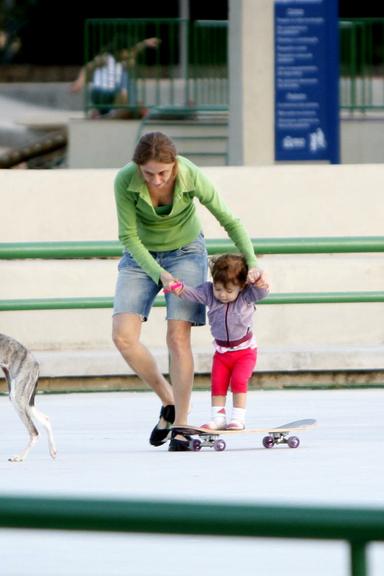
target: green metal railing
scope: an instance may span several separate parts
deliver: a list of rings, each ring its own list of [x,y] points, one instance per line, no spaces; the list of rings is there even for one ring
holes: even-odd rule
[[[384,109],[384,83],[383,79],[384,65],[384,18],[359,18],[355,19],[344,19],[340,21],[340,56],[341,60],[340,81],[340,94],[341,108],[349,111],[358,110],[364,111]]]
[[[100,55],[108,54],[114,57],[116,62],[110,73],[115,76],[115,84],[124,85],[128,93],[128,100],[123,102],[118,98],[109,108],[142,109],[146,110],[152,107],[214,109],[228,105],[227,60],[227,21],[195,21],[173,18],[141,18],[139,19],[88,19],[85,25],[84,60],[87,65],[87,86],[84,105],[86,111],[96,108],[100,109],[106,106],[93,100],[89,83],[93,80],[93,75],[100,62]],[[160,41],[159,47],[141,49],[132,57],[133,51],[145,38],[157,37]],[[127,49],[131,55],[127,59]]]
[[[128,102],[116,102],[110,107],[145,111],[154,108],[161,110],[183,109],[190,110],[228,110],[229,97],[228,74],[228,21],[203,20],[197,21],[173,18],[143,19],[88,19],[85,28],[84,53],[85,63],[93,62],[97,55],[109,53],[115,56],[128,74],[127,87],[129,95]],[[384,18],[340,19],[340,107],[345,110],[353,111],[384,110]],[[157,49],[148,48],[138,52],[135,59],[123,59],[124,50],[131,48],[146,38],[155,36],[162,41]],[[85,93],[85,110],[104,107],[92,101],[89,88]],[[87,72],[90,81],[94,65]],[[116,75],[122,71],[117,66]]]
[[[293,506],[266,506],[251,504],[233,504],[185,502],[105,499],[28,497],[2,496],[0,500],[0,528],[49,529],[75,531],[158,534],[198,535],[229,537],[295,538],[300,539],[346,541],[349,545],[349,576],[368,576],[368,558],[367,547],[370,542],[384,541],[384,509]]]
[[[384,291],[356,291],[354,292],[331,292],[297,293],[298,292],[272,294],[258,303],[258,305],[313,304],[367,303],[384,302]],[[0,311],[54,310],[75,309],[104,309],[113,307],[113,297],[74,297],[72,298],[10,299],[0,300]],[[159,295],[154,302],[154,307],[161,307],[165,306],[165,298]]]
[[[190,68],[191,100],[197,107],[206,109],[211,107],[217,109],[227,108],[229,100],[228,69],[227,59],[228,43],[227,37],[228,31],[228,21],[199,20],[192,23],[191,36],[191,63]]]
[[[384,252],[384,236],[352,236],[350,237],[317,237],[261,238],[252,240],[254,250],[256,254],[298,254],[347,253],[363,253]],[[34,259],[38,258],[49,259],[102,258],[121,257],[123,248],[119,241],[74,241],[72,242],[40,242],[0,243],[0,259]],[[238,251],[233,243],[226,239],[206,239],[208,253],[212,255]]]
[[[362,237],[319,237],[297,238],[268,238],[252,240],[255,254],[300,254],[384,252],[384,236]],[[116,241],[101,241],[99,242],[51,242],[21,243],[0,243],[0,259],[52,259],[103,258],[120,257],[122,253],[122,245]],[[261,305],[367,303],[384,302],[384,291],[372,291],[293,293],[284,293],[272,294],[260,302]],[[113,307],[113,297],[91,297],[24,299],[6,299],[0,300],[0,311],[52,310],[75,309],[96,309]],[[222,239],[216,240],[207,240],[207,248],[210,255],[237,251],[234,245],[230,240]],[[158,296],[153,305],[160,308],[166,304],[164,296]]]

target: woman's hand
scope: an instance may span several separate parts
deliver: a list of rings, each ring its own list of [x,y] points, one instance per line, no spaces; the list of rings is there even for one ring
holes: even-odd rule
[[[265,289],[269,289],[269,284],[264,271],[258,268],[254,267],[255,268],[250,268],[248,271],[247,282],[259,288]]]
[[[183,292],[184,288],[184,284],[179,281],[175,281],[177,282],[172,282],[168,287],[163,289],[164,294],[167,294],[172,293],[178,296]]]
[[[165,271],[160,274],[160,279],[164,287],[164,294],[170,293],[174,293],[178,296],[183,290],[183,284],[181,281],[174,277],[169,272]]]
[[[178,281],[172,274],[166,271],[162,271],[160,274],[160,280],[164,287],[164,288],[168,288],[171,283]]]

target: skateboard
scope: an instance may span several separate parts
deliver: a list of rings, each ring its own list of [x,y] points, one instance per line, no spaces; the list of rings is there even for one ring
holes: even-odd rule
[[[303,419],[284,424],[280,426],[271,428],[248,428],[241,430],[211,430],[201,427],[189,426],[191,425],[173,427],[173,430],[182,434],[186,434],[190,436],[197,436],[196,438],[192,438],[190,442],[190,446],[193,451],[198,451],[205,447],[212,448],[217,451],[223,451],[226,447],[226,441],[220,436],[225,435],[232,435],[257,433],[261,434],[266,433],[262,440],[262,445],[268,449],[272,448],[276,445],[287,444],[289,448],[298,448],[300,441],[299,437],[295,435],[289,435],[293,432],[298,432],[316,426],[316,419]]]

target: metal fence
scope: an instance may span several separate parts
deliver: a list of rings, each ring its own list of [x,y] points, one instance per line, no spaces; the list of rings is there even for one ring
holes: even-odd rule
[[[185,19],[91,19],[86,21],[85,34],[85,61],[87,65],[87,89],[85,93],[85,110],[102,109],[104,105],[93,101],[92,95],[95,79],[95,70],[101,62],[104,69],[109,56],[109,73],[114,77],[109,79],[118,89],[125,86],[128,96],[126,102],[119,102],[118,93],[115,102],[111,104],[110,108],[124,108],[134,110],[154,107],[205,108],[227,106],[228,101],[227,70],[227,21],[192,21]],[[156,37],[160,43],[156,48],[144,46],[143,40]]]
[[[384,18],[361,18],[357,19],[344,19],[340,21],[340,94],[341,108],[350,111],[359,110],[363,111],[384,109]]]
[[[93,92],[95,69],[101,64],[106,67],[107,55],[116,59],[114,64],[109,61],[109,73],[116,88],[115,98],[108,108],[124,109],[134,114],[145,115],[150,108],[163,108],[209,110],[227,110],[229,101],[228,70],[228,21],[200,20],[174,19],[87,19],[85,30],[85,61],[87,65],[87,88],[85,92],[84,108],[88,112],[93,109],[101,110],[106,107],[103,102],[94,101]],[[363,111],[384,109],[384,18],[358,18],[340,20],[340,108],[351,111],[358,110]],[[143,39],[155,37],[161,40],[157,48],[143,47]],[[120,97],[125,89],[126,95]]]
[[[219,536],[224,537],[259,537],[346,541],[349,545],[349,576],[368,576],[368,560],[367,547],[370,542],[384,541],[384,511],[380,509],[295,506],[266,506],[251,504],[191,503],[185,502],[76,498],[59,498],[3,496],[0,500],[0,527],[6,528],[64,530],[72,531]]]
[[[372,237],[328,237],[263,239],[253,240],[254,251],[258,254],[302,254],[384,252],[384,236],[374,236]],[[40,258],[46,259],[61,258],[108,258],[121,256],[122,248],[119,242],[109,241],[95,242],[8,243],[0,244],[0,259],[17,259]],[[384,290],[371,291],[288,293],[273,293],[259,303],[263,305],[294,304],[315,304],[384,302]],[[50,310],[65,309],[90,309],[109,308],[113,307],[113,298],[109,296],[96,297],[25,299],[8,299],[0,300],[0,311]],[[236,251],[234,244],[228,240],[207,240],[207,250],[210,255]],[[154,305],[158,307],[166,304],[163,296],[157,296]]]

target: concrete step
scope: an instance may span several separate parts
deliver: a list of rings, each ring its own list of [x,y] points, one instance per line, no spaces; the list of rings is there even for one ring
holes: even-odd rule
[[[141,132],[158,131],[166,132],[171,138],[183,136],[212,137],[217,138],[228,137],[228,127],[227,123],[206,122],[206,123],[193,121],[185,122],[181,121],[177,122],[173,121],[144,121]]]
[[[188,158],[199,166],[213,166],[227,166],[227,155],[225,152],[221,153],[211,152],[201,152],[203,151],[195,152],[191,152],[185,151],[181,148],[178,149],[179,154]]]
[[[208,117],[203,119],[195,119],[175,121],[169,120],[148,120],[143,123],[141,132],[144,133],[149,130],[158,131],[164,131],[172,138],[175,143],[179,154],[189,158],[198,165],[203,166],[223,166],[227,165],[228,131],[227,121],[221,117],[217,119]]]
[[[208,136],[204,135],[200,136],[190,136],[184,135],[182,136],[174,136],[173,140],[176,145],[177,149],[180,154],[191,152],[203,154],[201,153],[227,154],[227,141],[226,137],[214,136]]]

